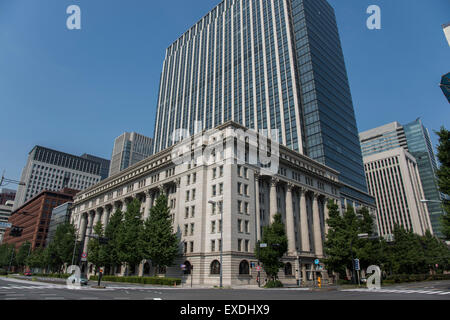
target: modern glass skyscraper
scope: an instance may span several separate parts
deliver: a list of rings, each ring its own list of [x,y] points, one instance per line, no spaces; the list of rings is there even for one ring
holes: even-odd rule
[[[422,200],[442,201],[443,195],[439,192],[436,173],[437,168],[437,164],[428,130],[424,126],[420,118],[403,126],[396,122],[369,130],[360,134],[362,150],[364,159],[374,154],[390,150],[401,147],[407,151],[414,157],[416,161],[425,198],[427,198]],[[434,234],[441,237],[440,224],[440,217],[444,212],[441,205],[437,202],[428,202],[427,205]]]
[[[172,134],[176,129],[186,129],[191,135],[202,129],[210,129],[228,121],[233,121],[254,130],[267,129],[278,133],[280,143],[339,171],[341,181],[349,186],[348,191],[356,198],[363,197],[368,201],[373,201],[366,193],[367,187],[354,111],[334,10],[326,0],[224,0],[184,34],[167,49],[162,71],[155,128],[154,153],[173,145]]]
[[[130,133],[126,132],[115,139],[109,170],[109,176],[112,176],[152,155],[153,143],[153,139],[134,132]]]
[[[409,152],[415,157],[417,162],[426,200],[438,201],[442,201],[443,197],[439,191],[436,174],[437,168],[437,164],[428,130],[423,125],[421,119],[417,119],[417,120],[406,125],[404,125],[404,129],[407,140]],[[440,223],[440,219],[444,212],[441,204],[437,202],[428,202],[427,204],[433,229],[436,235],[442,236]]]

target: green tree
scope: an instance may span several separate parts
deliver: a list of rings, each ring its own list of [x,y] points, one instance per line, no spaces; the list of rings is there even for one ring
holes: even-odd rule
[[[11,261],[12,261],[12,265],[15,265],[15,258],[16,254],[14,250],[14,245],[6,244],[4,244],[0,246],[0,267],[3,266],[6,270],[9,266]]]
[[[267,244],[267,247],[258,249],[261,242],[258,242],[255,250],[257,258],[262,262],[265,272],[271,278],[271,282],[277,280],[277,275],[279,271],[283,266],[281,259],[288,249],[288,242],[284,225],[282,219],[282,215],[278,213],[274,216],[274,220],[272,224],[263,228],[263,232],[262,243]]]
[[[108,259],[108,254],[106,250],[105,245],[101,244],[98,238],[91,238],[88,243],[88,261],[92,263],[96,266],[96,272],[100,267],[108,265]],[[101,221],[98,221],[94,228],[94,234],[100,238],[104,236],[103,231],[103,225]]]
[[[141,205],[140,200],[135,199],[127,206],[127,210],[124,215],[124,220],[119,227],[119,230],[117,236],[117,253],[120,261],[127,264],[126,273],[128,275],[129,268],[134,267],[140,263],[143,260],[142,255],[142,250],[140,250],[140,237],[143,227],[142,215],[140,211]]]
[[[48,256],[49,260],[49,265],[52,270],[60,273],[64,264],[71,264],[72,260],[75,243],[76,235],[76,231],[74,226],[70,223],[66,223],[58,226],[55,233],[53,240],[49,244],[46,252]]]
[[[28,256],[31,251],[31,243],[27,241],[23,243],[22,244],[19,249],[16,256],[16,262],[17,266],[22,267],[24,267],[26,264],[26,260]]]
[[[437,172],[439,189],[443,193],[450,196],[450,132],[443,127],[442,127],[440,131],[435,133],[439,136],[438,152],[437,156],[441,165]],[[450,205],[449,201],[445,201],[444,206],[446,214],[442,216],[441,221],[441,231],[444,236],[446,240],[450,240]]]
[[[151,208],[149,216],[145,222],[140,238],[142,257],[150,259],[155,267],[155,276],[157,272],[157,267],[166,267],[172,265],[179,252],[179,240],[177,236],[174,232],[170,215],[170,210],[167,203],[168,201],[167,196],[163,194],[156,199],[156,204]]]
[[[425,258],[426,264],[431,269],[438,273],[442,273],[443,271],[448,270],[449,265],[450,261],[450,251],[445,243],[436,237],[432,235],[430,231],[427,231],[425,236],[421,237],[421,241]]]
[[[341,217],[338,205],[332,201],[328,202],[329,218],[327,221],[329,228],[328,234],[325,243],[325,257],[324,262],[328,270],[336,272],[341,276],[346,275],[346,270],[353,270],[353,264],[352,259],[359,258],[362,269],[374,264],[379,264],[384,258],[382,247],[379,239],[371,239],[374,235],[374,221],[368,209],[364,207],[358,210],[356,215],[354,208],[349,206]],[[359,234],[367,234],[367,238],[358,238]]]
[[[43,269],[47,267],[48,265],[46,250],[43,248],[35,248],[37,249],[33,250],[29,257],[26,259],[26,263],[29,267],[34,268],[39,268]]]
[[[121,264],[118,253],[118,238],[123,219],[124,215],[120,209],[117,209],[110,218],[109,222],[106,227],[104,233],[106,238],[108,238],[108,243],[104,247],[104,251],[106,256],[105,259],[105,267],[114,267]]]
[[[394,228],[394,237],[395,241],[392,248],[392,270],[394,274],[421,274],[429,272],[429,267],[427,264],[421,241],[421,237],[414,233],[410,230],[406,230],[402,227],[396,225]]]

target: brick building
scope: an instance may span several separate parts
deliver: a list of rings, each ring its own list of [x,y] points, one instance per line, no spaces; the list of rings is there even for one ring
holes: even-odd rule
[[[5,205],[7,201],[13,201],[15,200],[16,192],[17,191],[9,189],[3,188],[1,189],[0,190],[0,205]]]
[[[12,212],[9,222],[14,225],[12,226],[23,228],[22,237],[11,237],[9,234],[11,229],[8,229],[4,236],[3,243],[14,244],[18,248],[26,241],[32,242],[32,249],[46,246],[46,240],[53,209],[67,202],[73,201],[73,197],[79,191],[67,188],[60,191],[43,191]]]

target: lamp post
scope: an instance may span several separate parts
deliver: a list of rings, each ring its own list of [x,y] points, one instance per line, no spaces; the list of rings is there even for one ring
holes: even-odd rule
[[[223,215],[222,202],[220,201],[216,201],[210,200],[209,203],[213,205],[218,205],[219,207],[221,219],[220,220],[220,229],[221,234],[220,245],[220,286],[218,287],[222,288],[223,286],[223,264],[222,266],[223,260]]]

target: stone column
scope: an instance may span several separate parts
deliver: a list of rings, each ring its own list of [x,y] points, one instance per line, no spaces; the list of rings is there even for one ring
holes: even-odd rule
[[[87,219],[87,217],[85,213],[81,213],[83,214],[80,214],[81,222],[80,226],[80,230],[78,230],[79,241],[80,240],[82,242],[86,235]]]
[[[315,253],[318,257],[322,257],[323,255],[322,237],[321,232],[321,224],[320,220],[319,203],[318,205],[319,200],[318,199],[320,195],[316,193],[314,194],[313,205],[313,221],[314,237]]]
[[[271,183],[270,196],[270,223],[273,223],[274,221],[274,217],[277,213],[278,212],[277,199],[277,187],[279,180],[277,179],[272,179]]]
[[[146,198],[145,203],[144,211],[144,215],[143,216],[145,222],[149,216],[150,212],[151,204],[151,195],[150,190],[147,190],[145,193]]]
[[[309,252],[311,251],[309,235],[309,231],[308,216],[306,202],[306,189],[301,189],[300,192],[300,218],[299,225],[301,236],[301,247],[303,252]]]
[[[255,173],[255,209],[256,237],[256,241],[260,241],[261,239],[261,230],[260,211],[260,192],[259,187],[260,177],[258,173]]]
[[[286,198],[286,225],[288,241],[288,255],[296,255],[296,250],[295,231],[294,212],[293,207],[292,190],[295,186],[292,184],[288,183],[287,187]]]
[[[100,208],[95,211],[95,215],[93,223],[93,228],[95,227],[100,220],[101,218],[101,210]],[[92,232],[93,234],[93,231]]]
[[[92,233],[94,216],[89,211],[88,214],[88,218],[87,216],[88,222],[88,223],[85,237],[83,253],[84,252],[88,253],[87,252],[88,243],[90,239],[90,237]]]
[[[329,227],[327,221],[329,218],[329,213],[328,204],[329,200],[330,199],[326,198],[324,200],[324,216],[325,230],[325,234],[328,234]]]
[[[182,214],[180,210],[181,194],[181,178],[177,178],[175,182],[176,184],[176,195],[175,199],[176,203],[175,206],[175,221],[176,225],[174,225],[174,229],[175,228],[179,225],[180,225],[180,220],[182,216]]]
[[[113,213],[113,209],[112,207],[108,209],[108,208],[105,207],[103,211],[102,219],[102,223],[105,231],[106,229],[107,223],[108,225],[110,215]]]

